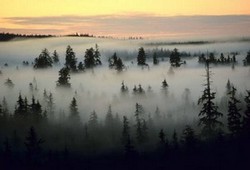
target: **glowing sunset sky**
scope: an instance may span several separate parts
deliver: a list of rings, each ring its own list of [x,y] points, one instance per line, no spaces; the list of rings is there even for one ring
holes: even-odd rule
[[[100,35],[127,36],[134,36],[138,35],[145,36],[161,36],[188,35],[197,34],[198,29],[200,34],[220,34],[230,35],[239,33],[238,36],[250,35],[249,27],[250,25],[250,0],[62,0],[1,0],[0,21],[0,32],[9,32],[33,34],[33,33],[48,34],[65,34],[79,32]],[[222,31],[222,28],[227,28],[226,31]]]

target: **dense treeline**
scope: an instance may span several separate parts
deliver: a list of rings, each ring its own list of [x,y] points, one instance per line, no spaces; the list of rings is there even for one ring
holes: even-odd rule
[[[250,138],[250,91],[247,91],[244,99],[238,97],[236,86],[235,88],[229,80],[226,87],[227,95],[227,112],[221,112],[219,111],[223,104],[217,105],[214,101],[216,94],[211,88],[211,74],[209,64],[209,60],[206,61],[206,77],[203,94],[198,101],[200,105],[200,113],[196,113],[199,121],[192,124],[182,125],[180,129],[178,124],[173,124],[171,118],[165,116],[160,108],[156,106],[154,114],[149,114],[140,103],[135,103],[133,107],[134,112],[130,114],[115,113],[111,105],[107,107],[104,119],[100,118],[98,113],[94,110],[90,113],[81,113],[78,108],[79,103],[74,96],[68,104],[68,109],[66,114],[62,111],[58,113],[59,117],[55,116],[56,112],[55,107],[61,107],[56,105],[52,93],[43,92],[43,97],[40,101],[33,96],[31,99],[25,97],[20,93],[16,100],[16,105],[13,113],[11,113],[5,96],[0,106],[0,139],[2,146],[0,152],[0,158],[2,165],[6,168],[28,168],[35,169],[40,167],[45,169],[57,167],[61,169],[76,168],[99,169],[97,168],[112,169],[155,169],[176,168],[197,169],[210,168],[214,169],[225,168],[239,168],[246,165],[249,158],[248,153],[250,150],[249,144]],[[143,96],[145,92],[140,85],[132,90],[134,94]],[[120,92],[125,95],[129,90],[123,81]],[[162,86],[163,93],[168,87],[168,83],[163,79]],[[82,120],[80,114],[86,114],[90,117],[86,120]],[[195,127],[199,124],[198,128]]]
[[[31,35],[21,34],[5,33],[0,33],[0,41],[7,41],[11,40],[15,38],[45,38],[54,37],[56,36],[50,35],[44,35],[36,34],[32,35],[34,34]]]

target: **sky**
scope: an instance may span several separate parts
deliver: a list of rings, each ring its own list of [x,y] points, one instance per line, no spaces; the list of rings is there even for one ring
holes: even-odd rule
[[[246,36],[250,35],[249,27],[250,25],[250,12],[249,8],[250,4],[250,0],[104,0],[41,0],[1,0],[0,21],[0,32],[9,32],[31,34],[54,34],[59,35],[77,33],[87,33],[97,35],[101,35],[116,36],[120,37],[125,36],[141,36],[145,37],[164,36],[183,36],[203,35],[242,36]]]

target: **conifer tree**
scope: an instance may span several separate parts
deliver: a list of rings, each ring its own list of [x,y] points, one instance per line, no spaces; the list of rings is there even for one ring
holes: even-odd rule
[[[68,45],[66,51],[65,66],[70,69],[70,70],[74,72],[77,71],[77,65],[76,67],[77,61],[77,57],[76,59],[75,53],[71,47],[72,46]]]
[[[126,116],[123,116],[123,122],[122,137],[122,143],[125,144],[126,144],[129,139],[130,135],[130,129],[129,122]]]
[[[172,138],[172,141],[173,149],[176,150],[180,147],[179,146],[178,138],[176,130],[174,130]]]
[[[145,65],[146,63],[146,54],[143,47],[142,47],[140,48],[139,49],[137,59],[137,64],[140,65]]]
[[[89,48],[91,49],[86,49],[84,59],[84,63],[86,68],[93,68],[94,67],[96,62],[95,61],[95,54],[93,53],[95,53],[93,48]]]
[[[153,57],[153,63],[154,65],[158,65],[159,64],[159,60],[158,60],[156,52],[154,52]]]
[[[105,119],[105,123],[106,127],[110,130],[113,130],[111,129],[115,127],[113,127],[114,123],[114,117],[113,117],[111,105],[109,105],[107,113]]]
[[[249,138],[250,136],[250,91],[247,90],[247,94],[244,99],[244,100],[246,104],[246,110],[244,111],[243,122],[243,128],[244,132],[248,135]]]
[[[95,47],[94,56],[95,61],[95,65],[102,65],[102,63],[100,59],[101,53],[100,55],[99,48],[99,47],[96,43]]]
[[[57,86],[64,87],[70,87],[71,85],[69,82],[70,76],[69,71],[70,73],[70,69],[67,67],[63,67],[59,72],[59,77],[57,82]]]
[[[141,104],[136,103],[136,109],[135,113],[136,125],[135,124],[136,130],[136,138],[138,143],[140,144],[145,142],[146,138],[146,123],[144,119],[143,120],[144,110]]]
[[[69,120],[71,124],[73,124],[75,126],[79,126],[81,123],[79,114],[77,106],[77,102],[74,96],[73,98],[70,105],[70,114],[69,119],[71,120]]]
[[[236,88],[233,86],[231,91],[229,92],[230,98],[228,104],[228,128],[231,133],[232,136],[236,136],[240,134],[241,130],[241,124],[242,126],[240,110],[242,110],[237,107],[238,102],[239,104],[240,102],[236,97]]]
[[[194,149],[197,141],[196,140],[195,132],[194,131],[191,126],[187,125],[183,131],[183,134],[182,139],[184,143],[184,145],[185,145],[187,149]]]
[[[38,138],[37,134],[34,128],[35,127],[30,127],[29,132],[28,130],[28,135],[26,136],[26,140],[25,144],[27,151],[27,157],[30,162],[31,160],[31,163],[36,163],[38,160],[41,153],[41,144],[45,142],[40,138]]]
[[[52,57],[53,61],[55,64],[59,63],[59,56],[56,50],[54,50]]]
[[[180,52],[179,54],[178,49],[175,48],[171,53],[170,56],[170,62],[171,66],[176,67],[180,67],[181,65]]]
[[[35,58],[34,64],[34,68],[45,68],[52,67],[52,62],[53,64],[52,58],[50,56],[49,52],[46,48],[44,49],[43,49],[40,55],[38,56],[40,57]]]
[[[204,84],[205,88],[203,92],[203,95],[199,98],[198,103],[199,104],[203,104],[202,108],[199,114],[200,119],[199,120],[199,125],[202,126],[202,135],[207,138],[210,138],[214,136],[218,129],[222,124],[218,119],[224,115],[218,111],[218,108],[213,101],[215,99],[215,95],[216,93],[211,91],[211,74],[209,64],[209,60],[206,60],[206,83]]]

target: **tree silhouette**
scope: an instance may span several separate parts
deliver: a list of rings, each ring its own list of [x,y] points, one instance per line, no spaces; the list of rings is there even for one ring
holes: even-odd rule
[[[243,120],[243,128],[244,132],[248,135],[249,138],[250,136],[250,91],[247,91],[247,95],[245,96],[244,100],[246,104],[246,109],[244,113]]]
[[[118,58],[117,60],[116,67],[115,69],[119,72],[123,71],[124,67],[124,65],[121,59],[122,58]]]
[[[181,63],[180,54],[178,51],[179,50],[175,48],[171,53],[170,56],[170,62],[171,66],[176,67],[180,67]]]
[[[85,67],[84,69],[84,66],[82,62],[79,62],[78,67],[79,72],[80,71],[84,71]]]
[[[136,103],[136,109],[135,113],[136,125],[135,124],[136,130],[136,138],[138,143],[141,144],[145,142],[146,138],[146,132],[147,128],[146,127],[146,123],[144,119],[143,120],[144,110],[141,104]]]
[[[137,59],[137,64],[140,65],[145,65],[146,63],[146,55],[143,47],[142,47],[140,48],[139,49]]]
[[[122,143],[125,144],[126,144],[129,139],[130,135],[130,129],[129,122],[126,116],[123,116],[123,122],[122,137]]]
[[[69,120],[72,125],[76,126],[80,126],[81,123],[79,114],[77,106],[77,102],[74,96],[73,98],[70,105],[70,111]]]
[[[105,124],[109,131],[112,131],[112,129],[114,126],[113,127],[114,123],[114,117],[112,113],[112,110],[111,105],[109,105],[107,113],[105,119]]]
[[[173,148],[174,150],[178,150],[179,149],[179,145],[178,138],[176,130],[174,130],[172,137],[172,142]]]
[[[84,61],[85,67],[88,68],[93,68],[95,65],[95,58],[94,49],[92,48],[88,49],[86,49],[84,59],[85,57]]]
[[[113,57],[110,57],[108,61],[109,61],[109,68],[112,68],[116,66],[117,64],[117,60],[118,58],[116,53],[115,53],[111,56]]]
[[[102,65],[102,63],[100,59],[101,53],[100,55],[99,48],[99,47],[96,43],[94,53],[95,62],[95,65]]]
[[[183,131],[182,138],[183,141],[185,146],[188,150],[192,150],[196,148],[195,147],[197,141],[194,130],[190,127],[192,126],[187,125]]]
[[[70,76],[69,71],[70,73],[70,69],[67,67],[63,67],[59,72],[59,77],[57,82],[57,86],[64,87],[70,87],[71,85],[69,82]]]
[[[41,152],[41,144],[45,142],[40,138],[41,139],[39,139],[36,132],[35,131],[34,127],[30,127],[29,132],[28,130],[28,135],[26,136],[26,140],[25,144],[27,151],[27,157],[29,162],[32,163],[37,163],[38,160],[40,156]]]
[[[168,82],[167,84],[166,79],[164,79],[164,81],[162,83],[162,88],[165,89],[168,87]]]
[[[222,125],[222,124],[218,119],[218,118],[223,116],[223,114],[217,111],[218,107],[218,106],[215,105],[213,101],[215,99],[215,95],[216,93],[211,91],[211,82],[210,77],[211,79],[211,74],[209,64],[209,60],[206,60],[206,83],[204,84],[205,88],[203,92],[203,95],[199,98],[198,103],[199,104],[203,103],[203,106],[199,114],[200,119],[199,120],[199,125],[203,126],[202,131],[203,136],[209,138],[213,137],[218,129],[218,127]]]
[[[44,49],[43,49],[40,55],[38,56],[40,57],[35,58],[34,64],[34,68],[45,68],[52,67],[52,62],[53,64],[52,58],[50,56],[49,52],[46,48]]]
[[[59,56],[56,50],[54,50],[52,57],[53,61],[55,64],[59,63],[60,59],[59,61]]]
[[[121,91],[123,95],[124,94],[128,93],[128,88],[129,87],[125,86],[124,81],[122,81]]]
[[[250,52],[249,50],[246,57],[243,61],[243,63],[245,66],[250,65]]]
[[[239,111],[242,109],[238,109],[237,104],[241,102],[236,98],[236,88],[233,86],[231,91],[229,92],[230,98],[229,102],[228,103],[228,128],[231,133],[232,136],[235,136],[240,134],[241,130],[241,115]]]
[[[158,60],[156,52],[154,52],[153,57],[153,63],[154,65],[158,65],[159,64],[159,60]]]
[[[77,57],[76,59],[75,53],[71,47],[72,46],[68,45],[66,51],[65,66],[70,69],[70,70],[74,72],[77,71],[77,65],[76,67],[77,61]]]

